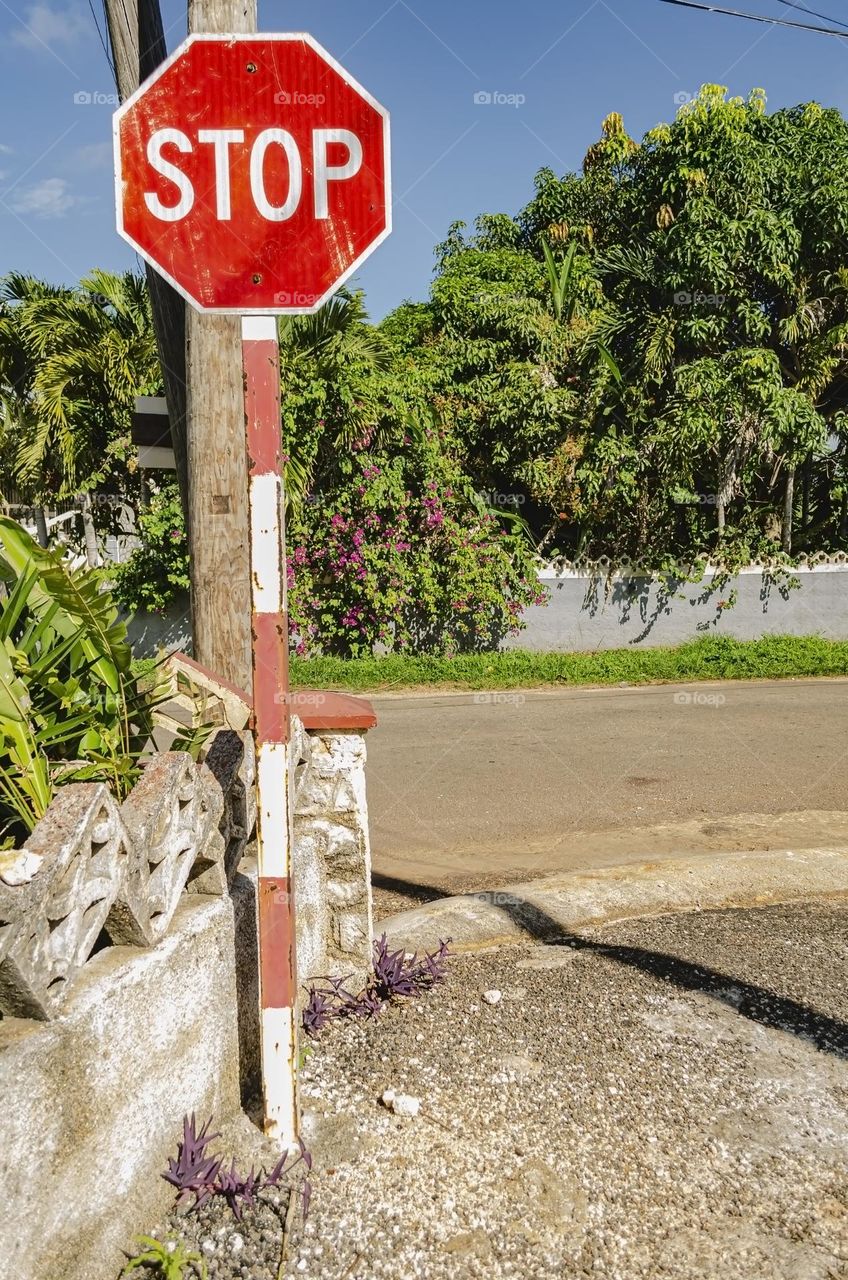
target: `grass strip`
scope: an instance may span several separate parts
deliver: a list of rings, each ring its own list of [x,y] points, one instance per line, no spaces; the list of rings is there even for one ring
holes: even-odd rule
[[[588,653],[539,653],[520,650],[462,655],[452,658],[406,655],[353,658],[322,657],[306,659],[291,657],[291,687],[371,693],[418,689],[475,690],[574,685],[644,684],[665,682],[682,683],[707,680],[797,678],[819,676],[848,676],[848,641],[828,640],[820,637],[768,636],[746,642],[726,637],[706,637],[674,647],[608,650]]]

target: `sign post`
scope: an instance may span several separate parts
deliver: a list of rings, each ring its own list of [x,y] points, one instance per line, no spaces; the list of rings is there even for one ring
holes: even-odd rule
[[[290,1140],[296,1130],[296,1103],[294,1091],[296,979],[294,903],[291,872],[292,820],[288,762],[289,721],[288,638],[283,466],[280,421],[279,355],[275,317],[245,317],[241,320],[249,485],[252,667],[258,799],[257,812],[258,918],[263,1089],[266,1132]]]
[[[191,35],[115,113],[114,130],[118,232],[199,311],[242,315],[242,363],[248,472],[253,701],[257,762],[258,925],[264,1115],[265,1131],[287,1145],[297,1132],[295,1063],[297,981],[292,863],[292,790],[288,764],[289,716],[284,477],[280,419],[280,380],[276,314],[315,313],[390,232],[388,113],[322,47],[306,34]]]

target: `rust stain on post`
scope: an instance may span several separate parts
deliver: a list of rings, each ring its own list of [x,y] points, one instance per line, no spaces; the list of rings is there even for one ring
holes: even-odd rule
[[[263,1008],[294,1008],[296,993],[295,989],[290,907],[291,877],[259,877],[258,886],[258,907],[260,971],[262,984],[261,1001]]]
[[[286,694],[288,687],[288,642],[285,616],[277,614],[253,614],[254,663],[261,670],[277,673],[277,683],[267,680],[254,683],[254,711],[258,738],[260,742],[275,742],[284,743],[289,740],[289,708]]]

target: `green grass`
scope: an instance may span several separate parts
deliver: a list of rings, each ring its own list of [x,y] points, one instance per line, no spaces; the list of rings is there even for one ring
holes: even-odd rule
[[[149,658],[143,658],[133,659],[131,665],[131,673],[137,679],[142,679],[150,676],[155,669],[159,665],[160,659],[151,657]]]
[[[610,650],[592,653],[535,653],[518,650],[447,658],[395,655],[357,659],[323,658],[291,659],[291,687],[343,690],[353,692],[381,692],[423,688],[463,690],[529,688],[542,686],[640,684],[728,679],[767,679],[819,676],[848,676],[848,641],[832,641],[816,637],[771,636],[752,641],[740,641],[722,637],[704,638],[672,648]]]

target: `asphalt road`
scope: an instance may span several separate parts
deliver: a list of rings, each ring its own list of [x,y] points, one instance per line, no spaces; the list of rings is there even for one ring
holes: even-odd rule
[[[474,694],[374,697],[379,726],[369,734],[367,782],[378,913],[403,908],[416,900],[555,871],[699,851],[823,846],[848,843],[848,680],[799,680]]]

